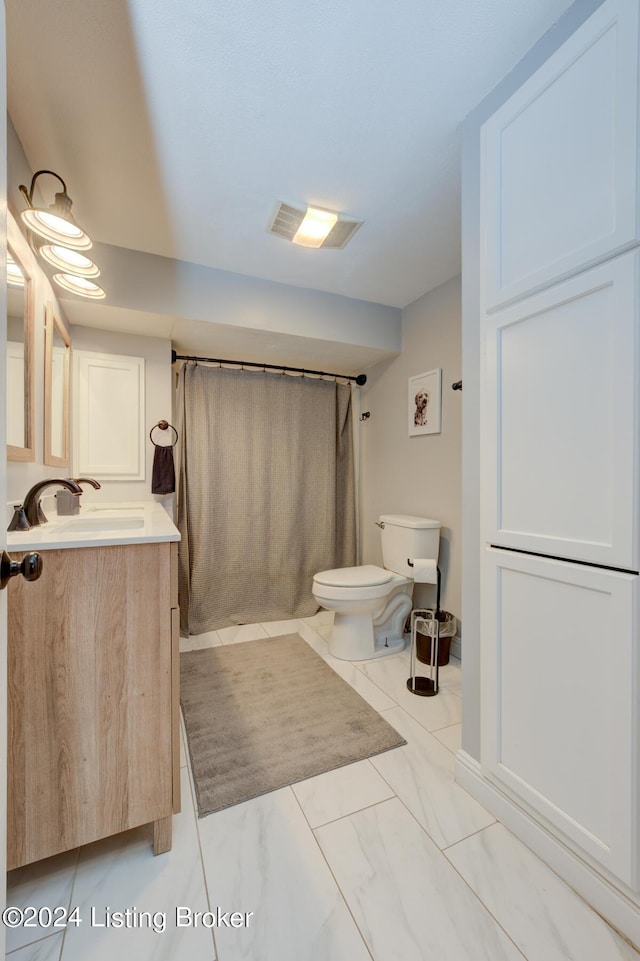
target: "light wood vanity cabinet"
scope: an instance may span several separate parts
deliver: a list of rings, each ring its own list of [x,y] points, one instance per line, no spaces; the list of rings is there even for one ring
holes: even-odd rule
[[[8,721],[8,870],[149,822],[154,824],[154,853],[161,853],[171,847],[171,814],[179,810],[179,669],[177,596],[177,543],[150,543],[43,551],[43,573],[37,583],[16,579],[9,598]]]

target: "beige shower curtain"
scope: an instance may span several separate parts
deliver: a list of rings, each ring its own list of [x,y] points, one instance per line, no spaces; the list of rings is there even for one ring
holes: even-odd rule
[[[178,375],[178,416],[181,446],[179,462],[178,525],[182,535],[180,547],[180,600],[182,633],[198,634],[229,625],[307,616],[318,610],[310,591],[315,572],[356,563],[353,436],[350,387],[332,381],[270,373],[187,364]]]

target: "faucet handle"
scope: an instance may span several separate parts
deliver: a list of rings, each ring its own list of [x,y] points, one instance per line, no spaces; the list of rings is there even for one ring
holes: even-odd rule
[[[14,504],[14,513],[10,523],[7,529],[8,532],[19,530],[23,531],[27,531],[31,529],[31,525],[27,518],[23,504]]]

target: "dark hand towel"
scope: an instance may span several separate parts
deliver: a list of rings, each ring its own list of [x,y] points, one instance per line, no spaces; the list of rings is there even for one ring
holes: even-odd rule
[[[164,446],[156,445],[154,455],[151,492],[155,494],[167,494],[175,491],[175,473],[173,455],[173,449],[171,445]]]

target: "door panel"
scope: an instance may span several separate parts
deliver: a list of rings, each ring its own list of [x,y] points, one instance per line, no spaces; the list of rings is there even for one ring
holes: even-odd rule
[[[637,665],[632,654],[637,627],[638,576],[489,548],[484,557],[483,662],[484,691],[482,761],[492,776],[622,881],[638,890],[638,843],[636,825],[638,803]]]
[[[0,275],[0,370],[6,371],[6,315],[7,311],[5,258],[6,254],[6,165],[6,55],[5,12],[4,3],[0,3],[0,102],[0,209],[3,213],[0,217],[0,249],[2,253]],[[7,591],[0,591],[0,910],[4,909],[6,902],[6,807],[7,677],[6,672],[7,650]],[[0,392],[0,518],[4,521],[0,526],[0,550],[6,549],[6,514],[2,513],[7,502],[6,469],[6,398],[4,388]],[[5,927],[0,923],[0,958],[5,956]]]
[[[638,452],[638,404],[636,394],[639,253],[630,252],[491,316],[485,321],[485,445],[483,449],[485,495],[483,501],[485,543],[638,571]]]
[[[495,309],[597,262],[638,242],[636,144],[637,96],[638,0],[607,0],[561,48],[490,119],[482,128],[481,153],[483,198],[481,230],[486,242],[483,254],[483,303],[486,310]]]

